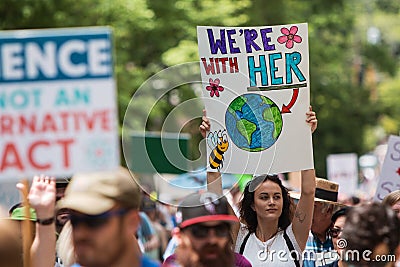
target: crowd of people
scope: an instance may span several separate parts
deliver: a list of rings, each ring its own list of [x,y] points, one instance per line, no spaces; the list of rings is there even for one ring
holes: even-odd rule
[[[29,206],[19,203],[11,207],[8,218],[0,219],[0,267],[62,267],[120,267],[145,266],[188,267],[235,266],[239,267],[264,266],[395,266],[400,252],[400,191],[391,192],[381,203],[362,202],[355,205],[346,205],[338,202],[339,185],[325,179],[317,178],[313,169],[301,171],[301,192],[293,192],[284,186],[280,177],[267,174],[255,176],[244,188],[242,192],[232,189],[241,197],[222,195],[222,188],[210,187],[208,191],[194,193],[185,197],[177,207],[158,202],[153,196],[142,190],[128,169],[121,167],[117,170],[77,174],[65,186],[57,186],[56,179],[46,176],[35,176],[28,190],[25,184],[18,183],[17,188],[28,193]],[[306,115],[306,121],[314,132],[317,126],[316,114],[311,109]],[[199,130],[204,136],[211,126],[205,115]],[[208,172],[208,181],[221,180],[219,172]]]

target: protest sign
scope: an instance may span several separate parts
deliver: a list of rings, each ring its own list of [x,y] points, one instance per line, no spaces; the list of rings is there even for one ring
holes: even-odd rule
[[[197,28],[203,94],[207,116],[211,122],[211,129],[207,138],[208,170],[232,173],[274,173],[294,171],[313,168],[312,138],[309,125],[305,122],[310,100],[309,60],[308,53],[308,32],[306,23],[301,24],[255,27],[223,27],[201,26]]]
[[[56,176],[68,176],[78,171],[88,171],[112,169],[119,165],[118,127],[115,82],[113,76],[113,68],[111,30],[105,26],[84,28],[8,31],[0,32],[0,179],[17,179],[43,173]]]
[[[357,154],[353,153],[344,153],[342,154],[332,154],[328,155],[327,160],[327,165],[328,179],[339,184],[339,193],[348,196],[354,195],[357,189],[358,183],[358,159]]]
[[[378,186],[375,194],[374,201],[382,201],[384,197],[393,191],[400,190],[400,136],[395,136],[391,135],[389,138],[387,152],[380,172]]]

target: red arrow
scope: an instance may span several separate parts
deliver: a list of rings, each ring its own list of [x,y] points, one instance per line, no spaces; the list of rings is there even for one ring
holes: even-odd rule
[[[291,112],[290,108],[291,109],[295,103],[298,97],[299,91],[298,87],[297,89],[293,89],[293,93],[290,103],[287,105],[285,105],[283,104],[281,112],[282,114],[285,113],[291,113]]]

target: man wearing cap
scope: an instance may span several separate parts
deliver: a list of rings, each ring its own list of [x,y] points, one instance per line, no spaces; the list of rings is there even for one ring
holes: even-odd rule
[[[242,255],[234,253],[231,247],[231,241],[230,232],[233,223],[238,223],[237,217],[230,214],[228,203],[225,197],[219,196],[210,192],[195,193],[188,196],[183,200],[178,208],[177,215],[177,220],[179,224],[179,230],[176,234],[179,244],[176,250],[176,253],[168,257],[163,264],[164,267],[173,267],[177,266],[188,267],[196,266],[203,267],[218,266],[231,267],[235,266],[248,267],[252,265]]]
[[[77,262],[74,266],[97,267],[122,267],[145,266],[157,266],[157,264],[151,262],[141,254],[135,234],[139,224],[140,191],[128,170],[121,168],[115,171],[94,173],[78,174],[73,177],[66,190],[64,198],[58,202],[58,208],[66,208],[70,209],[70,221],[72,225],[72,236]]]
[[[303,254],[303,267],[312,267],[316,266],[321,267],[331,267],[337,259],[332,251],[334,250],[332,239],[329,232],[330,227],[332,223],[331,220],[332,215],[339,205],[337,201],[339,185],[338,184],[322,178],[316,178],[316,186],[313,219],[310,233],[306,244],[306,248]],[[298,198],[297,194],[291,192],[290,195],[296,199]]]

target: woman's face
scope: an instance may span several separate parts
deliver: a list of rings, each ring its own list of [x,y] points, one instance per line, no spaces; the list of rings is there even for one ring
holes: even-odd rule
[[[340,243],[338,246],[338,242],[341,238],[343,228],[345,224],[346,217],[345,216],[341,216],[337,218],[331,230],[332,239],[334,247],[335,250],[339,252],[343,249],[343,248]]]
[[[400,221],[400,201],[397,202],[391,207],[392,209],[396,214]]]
[[[278,220],[282,213],[283,203],[282,191],[278,184],[269,180],[268,180],[263,183],[255,190],[254,197],[254,206],[252,207],[256,213],[258,218],[263,219],[274,220]]]

